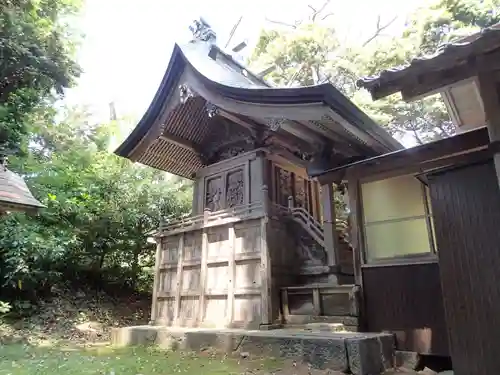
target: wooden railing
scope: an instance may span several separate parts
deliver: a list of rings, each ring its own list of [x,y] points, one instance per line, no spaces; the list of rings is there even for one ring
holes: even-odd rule
[[[218,225],[223,225],[239,221],[257,218],[267,215],[274,216],[285,216],[291,218],[297,223],[319,244],[325,248],[324,232],[323,225],[306,210],[300,207],[294,207],[293,198],[289,196],[288,203],[288,207],[269,202],[266,185],[262,190],[262,202],[256,202],[212,212],[207,210],[202,214],[196,215],[181,219],[171,223],[161,222],[158,235],[168,236],[175,234]],[[337,230],[345,229],[345,222],[337,219]]]
[[[200,229],[206,227],[228,224],[234,222],[256,218],[263,216],[264,212],[262,203],[258,202],[234,207],[213,212],[208,210],[204,212],[204,214],[192,216],[170,223],[160,222],[159,233],[161,235],[168,235]]]
[[[322,225],[308,212],[302,208],[298,207],[296,208],[290,208],[290,212],[291,216],[295,222],[302,226],[303,229],[317,242],[323,247],[325,247],[324,236],[324,231]]]

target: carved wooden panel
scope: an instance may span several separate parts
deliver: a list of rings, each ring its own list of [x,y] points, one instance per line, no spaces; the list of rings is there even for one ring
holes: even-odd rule
[[[181,289],[184,291],[194,291],[199,290],[200,286],[200,269],[199,265],[194,267],[184,267],[182,274],[182,280]]]
[[[247,222],[242,225],[235,225],[235,254],[248,253],[256,253],[261,251],[261,239],[260,220]]]
[[[222,209],[222,177],[218,176],[207,180],[205,192],[205,209],[213,211],[217,211]]]
[[[230,246],[228,239],[229,238],[228,227],[217,227],[213,228],[209,228],[207,233],[208,245],[208,260],[216,260],[222,258],[226,259],[229,256]]]
[[[296,176],[295,179],[295,200],[295,206],[297,207],[301,207],[307,210],[309,209],[309,196],[308,181],[302,177]]]
[[[228,208],[244,204],[244,173],[242,169],[240,169],[235,171],[229,172],[227,176],[226,189],[226,208]]]
[[[198,231],[190,232],[185,233],[184,245],[183,252],[183,260],[192,260],[201,259],[202,235],[202,231]]]
[[[276,167],[277,178],[276,179],[277,184],[276,189],[277,187],[277,192],[276,197],[277,203],[283,206],[288,206],[288,197],[293,196],[292,185],[292,173],[286,170],[279,167]]]
[[[246,152],[250,150],[251,148],[247,143],[243,142],[243,143],[232,144],[232,145],[226,147],[220,151],[213,161],[217,162],[229,159],[237,156]]]
[[[178,259],[178,252],[179,236],[164,238],[162,240],[162,249],[160,265],[161,264],[177,263]]]

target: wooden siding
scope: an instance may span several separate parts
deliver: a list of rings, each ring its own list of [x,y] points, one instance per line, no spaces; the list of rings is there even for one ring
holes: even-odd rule
[[[259,240],[262,220],[258,219],[182,233],[160,239],[160,251],[157,269],[157,279],[152,319],[155,324],[189,326],[208,326],[213,327],[222,326],[249,327],[258,328],[261,323],[261,306],[262,296],[266,294],[262,289],[262,280],[260,270],[261,258],[263,254]]]
[[[498,281],[500,266],[500,197],[497,178],[492,162],[442,172],[430,177],[429,181],[439,254],[440,270],[443,289],[443,297],[449,331],[450,347],[456,375],[478,375],[498,373],[500,366],[500,357],[495,350],[499,345],[500,320],[498,316],[500,309],[500,285]]]
[[[390,331],[396,333],[398,349],[426,354],[449,355],[446,327],[442,302],[442,297],[439,273],[439,265],[435,263],[379,267],[366,267],[362,269],[364,294],[366,310],[365,318],[368,332]]]

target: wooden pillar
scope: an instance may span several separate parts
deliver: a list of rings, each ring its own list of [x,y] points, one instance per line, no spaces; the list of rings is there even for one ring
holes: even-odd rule
[[[157,304],[159,288],[160,280],[159,281],[160,271],[160,266],[162,247],[162,237],[157,236],[155,239],[157,243],[155,259],[155,263],[154,280],[152,297],[151,316],[149,324],[154,325],[157,319]]]
[[[179,237],[178,250],[178,259],[176,279],[177,280],[176,285],[175,298],[174,319],[175,325],[179,325],[182,291],[182,279],[183,269],[184,247],[184,239],[185,233],[181,233]]]
[[[234,224],[231,224],[228,229],[228,240],[230,249],[229,253],[228,266],[228,286],[227,305],[227,309],[226,313],[227,317],[227,326],[231,327],[233,322],[234,316],[234,301],[235,279],[236,275],[235,256],[235,231]]]
[[[483,103],[487,125],[489,136],[491,142],[500,142],[500,97],[499,92],[500,88],[500,84],[496,79],[496,74],[489,72],[484,74],[480,74],[478,78],[480,94]],[[493,157],[498,181],[500,186],[500,152],[496,152]],[[498,146],[496,150],[500,150]]]
[[[205,310],[206,293],[207,277],[207,271],[208,263],[207,265],[208,257],[208,228],[204,227],[202,231],[202,247],[200,275],[200,280],[199,297],[197,309],[195,319],[197,320],[197,324],[200,325],[203,321]],[[204,225],[205,227],[208,221],[208,217],[210,213],[207,209],[204,212]]]
[[[262,193],[263,207],[265,215],[261,220],[260,233],[261,266],[261,324],[268,327],[271,323],[272,313],[272,295],[271,291],[272,287],[270,254],[267,242],[267,231],[269,203],[267,185],[262,186]]]
[[[338,271],[340,265],[339,258],[339,241],[336,229],[336,217],[333,184],[329,183],[321,186],[321,198],[323,214],[323,225],[324,231],[325,249],[327,253],[327,259],[328,265],[333,270]]]

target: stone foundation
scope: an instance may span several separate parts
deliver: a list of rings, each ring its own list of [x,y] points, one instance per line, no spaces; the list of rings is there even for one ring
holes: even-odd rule
[[[114,329],[112,333],[112,343],[117,346],[142,345],[156,345],[169,349],[176,349],[198,351],[208,348],[212,348],[227,354],[247,353],[253,356],[261,356],[291,359],[300,362],[305,362],[316,368],[347,372],[357,375],[377,375],[394,366],[394,336],[389,334],[358,333],[350,332],[341,333],[282,329],[268,331],[231,329],[210,329],[180,328],[153,326],[137,326]]]

